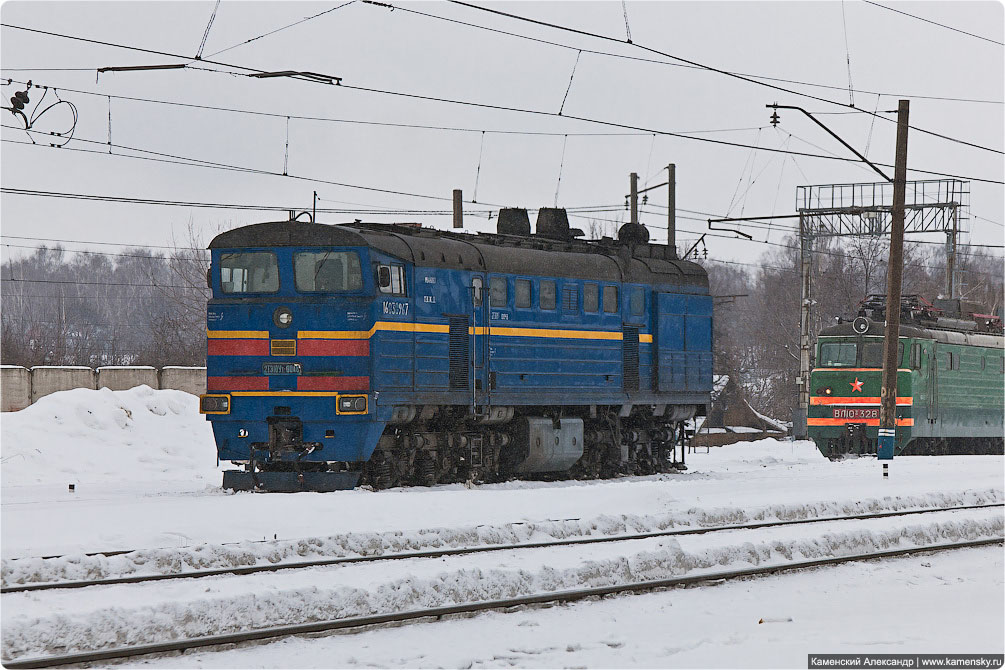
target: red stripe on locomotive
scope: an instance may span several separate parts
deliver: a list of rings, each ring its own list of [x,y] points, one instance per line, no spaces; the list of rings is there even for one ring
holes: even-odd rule
[[[209,376],[207,379],[207,390],[269,390],[269,381],[268,377],[235,376]]]
[[[365,376],[302,376],[297,378],[297,390],[359,390],[364,391],[369,389],[369,377]]]
[[[269,347],[269,340],[265,339],[209,339],[207,353],[211,355],[252,356],[267,356],[270,354]]]

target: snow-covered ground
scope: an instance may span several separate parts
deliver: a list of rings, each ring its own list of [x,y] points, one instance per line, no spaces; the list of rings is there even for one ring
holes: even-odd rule
[[[144,667],[167,668],[453,667],[458,668],[508,667],[691,668],[806,668],[807,653],[932,653],[963,652],[1002,653],[1003,560],[1000,548],[994,547],[884,561],[860,563],[706,587],[610,598],[543,609],[485,613],[474,617],[306,639],[294,637],[256,646],[210,653],[193,653],[145,661]]]
[[[142,387],[123,392],[77,390],[53,394],[21,412],[1,416],[3,584],[92,578],[455,546],[470,546],[863,512],[1005,501],[1001,457],[902,458],[895,461],[886,482],[875,459],[828,462],[807,442],[764,440],[689,454],[687,473],[591,482],[532,482],[314,494],[235,494],[222,491],[211,434],[191,395]],[[840,568],[516,614],[491,614],[466,620],[382,630],[356,636],[280,642],[243,651],[160,660],[166,664],[237,667],[363,665],[801,666],[809,652],[856,650],[856,641],[871,651],[908,650],[918,634],[934,650],[1002,651],[1002,548],[994,548]],[[264,626],[636,580],[896,547],[1003,536],[1003,512],[999,508],[908,517],[648,540],[294,571],[3,596],[4,657],[160,640],[177,635],[201,635]],[[997,648],[958,647],[963,620],[975,631],[998,630]],[[792,617],[792,622],[750,627],[745,617]],[[952,623],[935,625],[956,602],[969,602]],[[83,557],[84,552],[133,549],[121,557]],[[928,610],[918,606],[921,592],[939,595]],[[899,622],[887,632],[880,623],[883,614]],[[851,622],[860,635],[839,636]]]

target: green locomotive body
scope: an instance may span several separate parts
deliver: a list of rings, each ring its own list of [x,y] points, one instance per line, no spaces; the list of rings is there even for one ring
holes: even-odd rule
[[[908,308],[902,309],[905,323],[899,331],[895,454],[899,455],[1003,453],[1005,360],[999,319],[979,314],[975,320],[941,318],[930,304],[919,311],[917,301],[908,301]],[[811,370],[807,433],[825,456],[836,457],[848,454],[876,454],[885,324],[869,320],[862,311],[854,323],[843,323],[824,329],[819,336],[816,351],[817,367]]]

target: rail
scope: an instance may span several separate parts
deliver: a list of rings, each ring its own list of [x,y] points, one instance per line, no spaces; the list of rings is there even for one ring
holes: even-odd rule
[[[585,537],[504,545],[450,548],[387,554],[341,557],[287,563],[219,568],[186,572],[116,577],[104,579],[20,584],[0,588],[2,594],[59,589],[71,589],[119,584],[130,584],[175,579],[192,579],[231,574],[241,575],[344,564],[451,556],[480,553],[638,540],[662,537],[693,535],[736,530],[742,530],[855,520],[862,520],[942,512],[1005,507],[1005,503],[986,504],[867,513],[836,517],[824,517],[695,528],[687,528],[597,537]]]

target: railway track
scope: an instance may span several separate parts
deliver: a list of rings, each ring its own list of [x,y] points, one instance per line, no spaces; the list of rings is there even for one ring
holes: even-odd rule
[[[224,575],[243,575],[346,564],[425,558],[433,558],[502,551],[607,543],[666,537],[707,534],[726,531],[745,530],[855,520],[862,520],[968,510],[1005,507],[1005,503],[987,504],[903,510],[862,514],[692,528],[686,528],[596,537],[585,537],[504,545],[489,545],[343,557],[261,565],[231,567],[172,573],[122,576],[102,579],[20,584],[0,588],[0,593],[7,594],[58,589],[70,589],[119,584],[132,584],[175,579],[193,579]],[[115,552],[108,555],[129,552]]]
[[[255,641],[288,636],[350,629],[486,611],[547,604],[566,603],[614,594],[650,592],[663,589],[756,577],[860,561],[900,557],[915,554],[985,546],[1004,543],[1005,538],[984,539],[864,553],[837,557],[783,563],[774,565],[615,585],[542,593],[518,597],[382,614],[353,617],[303,624],[276,626],[235,633],[197,637],[167,642],[122,647],[61,655],[5,660],[3,664],[7,669],[42,668],[128,658]]]

